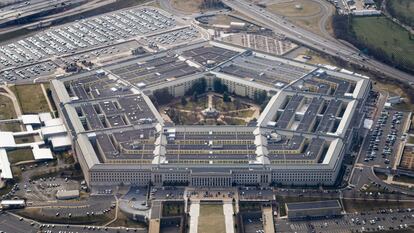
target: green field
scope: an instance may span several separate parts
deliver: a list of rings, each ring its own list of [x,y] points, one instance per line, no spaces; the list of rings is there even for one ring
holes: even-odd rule
[[[17,150],[12,150],[8,152],[8,157],[11,164],[13,164],[24,161],[34,160],[34,157],[31,149],[15,149]]]
[[[178,216],[184,213],[184,203],[182,202],[167,202],[162,205],[162,215],[163,217],[170,216]]]
[[[49,112],[50,110],[48,106],[46,98],[43,93],[40,85],[31,84],[29,85],[20,85],[12,86],[10,89],[15,93],[16,97],[18,100],[22,110],[23,114],[38,113],[45,112]]]
[[[391,1],[387,1],[387,5],[388,9],[393,16],[397,18],[401,21],[411,26],[414,26],[414,1],[412,0],[393,0]]]
[[[400,26],[385,17],[355,17],[352,21],[352,27],[356,37],[361,41],[370,46],[384,51],[387,57],[391,60],[400,63],[404,63],[406,67],[411,67],[412,70],[414,66],[414,45],[414,35],[410,37],[410,33]]]
[[[0,96],[0,120],[17,118],[14,110],[13,103],[8,97],[1,95]]]
[[[218,204],[201,204],[200,207],[200,211],[198,228],[198,232],[201,233],[224,233],[226,232],[225,225],[225,221],[224,217],[223,206]]]
[[[6,131],[17,132],[21,132],[20,123],[18,122],[12,122],[8,123],[0,123],[0,131]]]

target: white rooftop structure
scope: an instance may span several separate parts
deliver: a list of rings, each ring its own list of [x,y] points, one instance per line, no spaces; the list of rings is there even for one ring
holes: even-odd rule
[[[41,124],[40,120],[39,115],[31,114],[29,115],[23,115],[22,114],[21,119],[24,125],[37,125],[35,124],[39,125]]]
[[[51,120],[53,119],[50,113],[48,112],[43,112],[45,113],[40,113],[38,114],[41,122],[44,123],[47,121]]]
[[[0,149],[0,178],[3,179],[12,179],[13,177],[11,169],[9,159],[8,161],[7,153],[5,149]]]
[[[49,137],[53,135],[56,135],[66,133],[67,131],[64,125],[55,125],[57,126],[42,127],[41,129],[41,133],[43,137]]]
[[[77,198],[78,198],[80,194],[79,190],[58,190],[56,194],[56,198],[60,200],[70,199]]]
[[[51,119],[44,121],[44,125],[47,127],[52,126],[63,125],[63,123],[62,119],[58,118],[53,118],[55,119]]]
[[[5,206],[24,206],[25,204],[25,200],[2,200],[0,203],[0,205],[4,207]]]
[[[49,138],[49,140],[51,143],[53,148],[55,149],[57,148],[68,147],[72,145],[71,139],[69,135],[61,135],[57,136],[53,136]]]
[[[13,132],[0,132],[0,148],[14,148],[16,145],[13,134]]]
[[[53,159],[53,156],[51,150],[48,148],[39,148],[36,144],[32,149],[32,150],[35,160],[42,160],[49,159]]]

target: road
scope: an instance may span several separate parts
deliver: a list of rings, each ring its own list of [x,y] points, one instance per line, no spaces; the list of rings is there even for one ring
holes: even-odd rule
[[[387,76],[407,82],[414,81],[414,76],[401,71],[375,60],[371,59],[364,55],[359,55],[359,51],[353,48],[347,46],[334,38],[325,38],[314,33],[298,27],[279,16],[244,0],[224,0],[222,2],[234,10],[238,11],[252,18],[258,22],[277,32],[285,34],[287,38],[311,48],[345,60],[356,65],[366,67],[370,69],[381,73]]]
[[[40,232],[45,233],[73,233],[77,232],[82,233],[98,232],[117,233],[135,232],[142,233],[147,233],[147,230],[143,228],[136,228],[114,227],[93,226],[85,225],[76,225],[54,224],[42,224],[38,222],[29,219],[21,218],[12,213],[8,212],[0,212],[0,232],[15,233],[36,233]]]
[[[319,22],[319,28],[321,32],[325,37],[330,38],[331,36],[327,29],[328,21],[333,15],[335,13],[335,9],[331,4],[324,0],[314,0],[317,2],[321,5],[323,13],[323,14]]]
[[[347,214],[339,218],[327,219],[306,220],[298,221],[290,221],[286,219],[277,219],[276,224],[276,229],[282,233],[306,233],[310,232],[327,233],[339,233],[362,232],[378,232],[385,230],[388,232],[393,232],[394,230],[406,228],[409,230],[403,232],[411,232],[409,227],[414,223],[414,216],[410,210],[404,210],[396,211],[394,208],[393,212],[375,212],[375,211],[362,214]],[[401,231],[395,231],[396,233]]]

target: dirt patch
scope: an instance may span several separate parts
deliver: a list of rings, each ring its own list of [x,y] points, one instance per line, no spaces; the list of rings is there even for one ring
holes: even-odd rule
[[[319,15],[322,11],[322,8],[320,4],[307,0],[292,0],[294,1],[290,1],[272,4],[267,6],[266,8],[272,12],[288,17],[306,17],[315,16]]]
[[[216,205],[210,204],[212,205],[201,205],[200,208],[200,214],[199,219],[198,232],[205,233],[224,233],[226,232],[225,225],[223,207],[222,205]]]
[[[200,12],[201,5],[203,1],[204,0],[173,0],[171,4],[172,4],[173,7],[181,11],[192,13],[195,13]]]

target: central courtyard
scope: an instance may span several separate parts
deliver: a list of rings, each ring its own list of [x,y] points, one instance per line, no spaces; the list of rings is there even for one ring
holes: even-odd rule
[[[200,95],[184,96],[180,98],[176,98],[167,104],[160,106],[160,111],[162,116],[165,121],[179,125],[247,125],[248,123],[257,119],[260,113],[260,106],[254,103],[249,99],[227,94],[228,93],[221,94],[214,92],[208,92]]]

